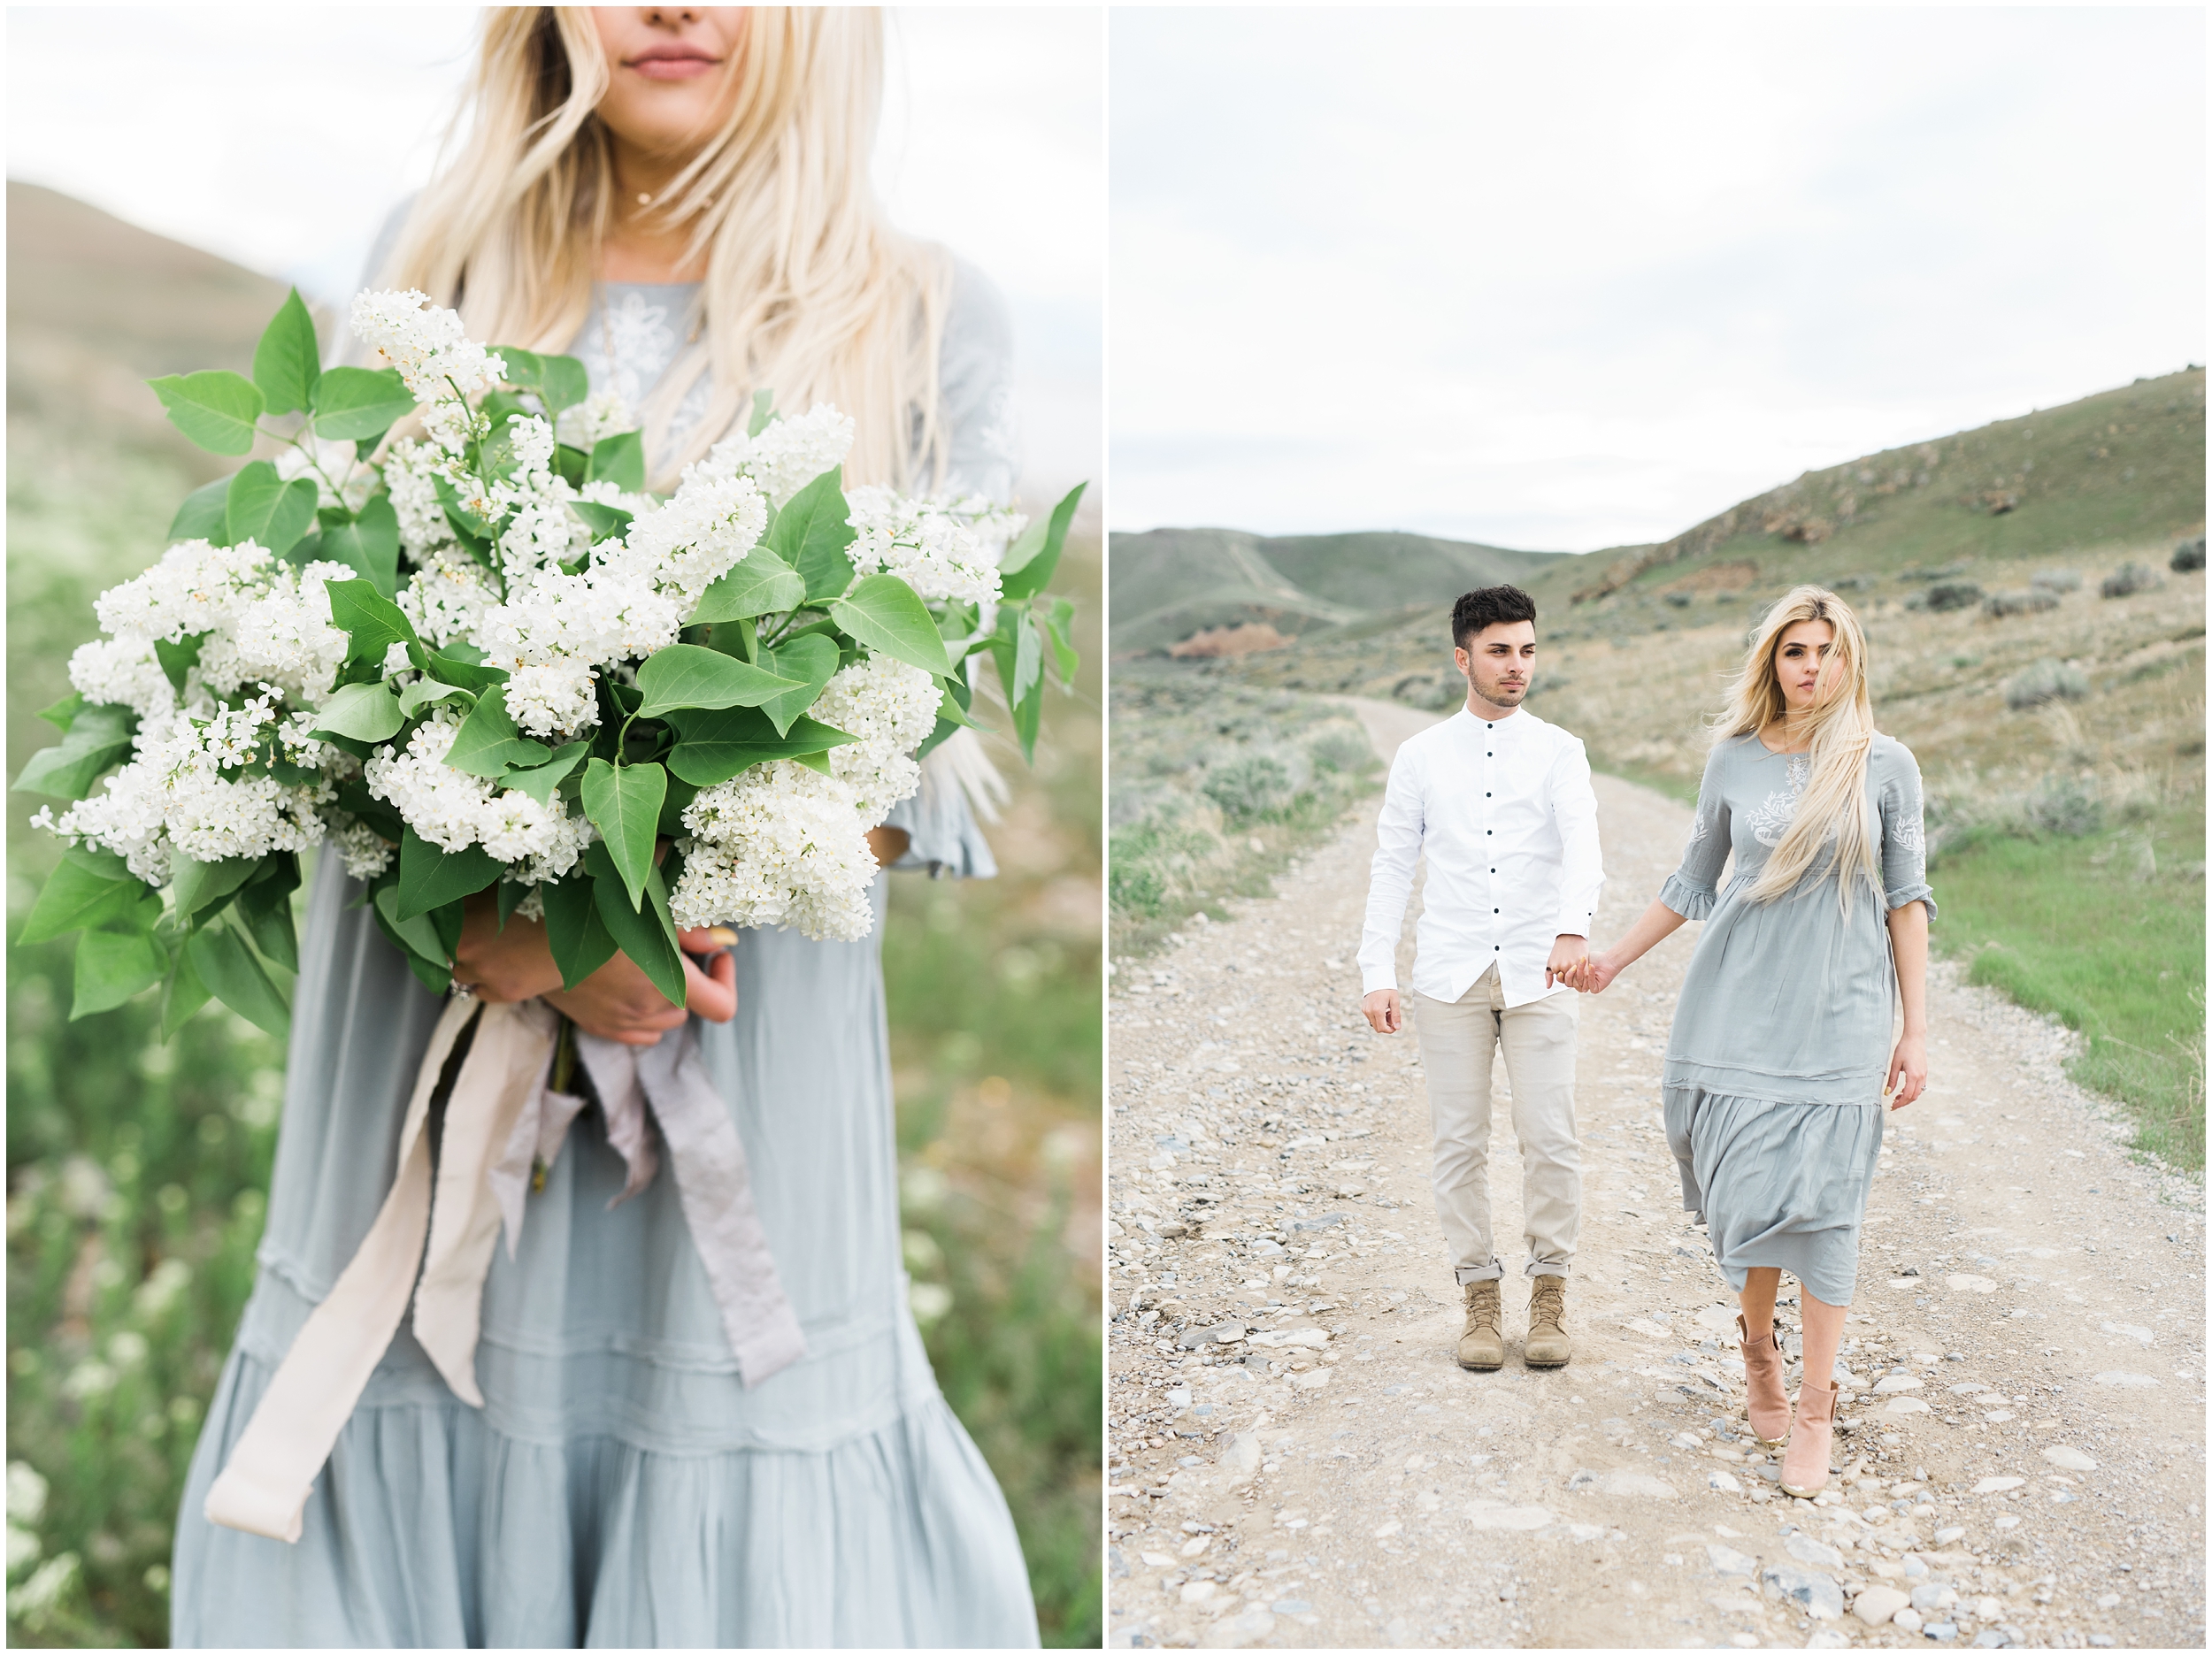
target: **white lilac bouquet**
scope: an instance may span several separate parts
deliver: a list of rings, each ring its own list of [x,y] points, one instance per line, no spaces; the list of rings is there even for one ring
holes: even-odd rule
[[[1043,598],[1081,488],[1036,525],[979,499],[948,502],[840,485],[852,421],[827,405],[785,418],[760,395],[747,430],[717,445],[664,501],[646,493],[641,433],[572,359],[480,345],[419,292],[369,292],[354,302],[352,330],[385,366],[321,368],[312,320],[294,292],[260,339],[250,377],[210,371],[150,382],[180,432],[218,455],[277,449],[186,499],[160,562],[96,601],[102,633],[71,660],[72,694],[43,714],[65,736],[27,764],[15,787],[72,802],[37,817],[69,847],[25,924],[25,942],[79,931],[74,1016],[164,985],[165,1031],[213,995],[273,1032],[285,1028],[299,852],[321,845],[362,880],[378,923],[429,987],[446,987],[468,900],[494,891],[499,919],[540,916],[570,986],[624,950],[675,1003],[684,999],[678,927],[795,924],[811,938],[857,938],[871,927],[869,831],[918,785],[919,756],[969,719],[980,657],[992,656],[1025,754],[1033,753],[1048,657],[1065,684],[1075,671],[1068,600]]]

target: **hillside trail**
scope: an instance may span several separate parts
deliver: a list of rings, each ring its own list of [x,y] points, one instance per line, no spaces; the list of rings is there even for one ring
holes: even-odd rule
[[[1565,1369],[1525,1368],[1519,1159],[1503,1107],[1495,1111],[1490,1176],[1498,1253],[1506,1260],[1507,1367],[1486,1375],[1455,1365],[1459,1298],[1431,1199],[1425,1098],[1414,1036],[1374,1036],[1359,1016],[1358,944],[1377,801],[1278,883],[1277,894],[1190,927],[1159,957],[1119,969],[1110,1000],[1110,1643],[1117,1646],[1701,1646],[2202,1645],[2205,1492],[2201,1184],[2131,1159],[2114,1111],[2062,1076],[2075,1038],[1937,965],[1931,988],[1932,1084],[1922,1101],[1889,1117],[1840,1367],[1844,1395],[1831,1490],[1816,1504],[1789,1498],[1744,1427],[1731,1295],[1689,1217],[1660,1124],[1658,1080],[1675,995],[1698,928],[1686,927],[1582,1009],[1577,1092],[1585,1205],[1567,1315],[1576,1352]],[[1606,870],[1598,939],[1620,935],[1675,865],[1691,812],[1646,788],[1596,778]],[[1354,704],[1383,756],[1433,716],[1370,701]]]

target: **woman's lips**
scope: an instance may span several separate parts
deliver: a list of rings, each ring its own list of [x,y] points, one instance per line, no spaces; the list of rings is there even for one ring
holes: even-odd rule
[[[667,81],[688,80],[710,73],[718,66],[718,61],[708,56],[684,51],[672,52],[649,52],[626,62],[625,65],[648,79]]]

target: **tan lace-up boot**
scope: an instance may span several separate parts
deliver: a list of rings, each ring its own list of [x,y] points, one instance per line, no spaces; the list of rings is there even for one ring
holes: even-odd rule
[[[1564,1327],[1566,1277],[1552,1275],[1540,1275],[1532,1279],[1529,1312],[1530,1324],[1525,1348],[1525,1363],[1530,1368],[1553,1368],[1566,1365],[1571,1357],[1571,1344]]]
[[[1494,1371],[1503,1365],[1505,1352],[1501,1332],[1501,1290],[1498,1279],[1466,1283],[1463,1288],[1466,1315],[1465,1328],[1456,1347],[1456,1360],[1463,1368],[1477,1371]]]
[[[1744,1317],[1740,1314],[1737,1318],[1747,1383],[1746,1414],[1752,1430],[1762,1446],[1770,1450],[1780,1447],[1790,1434],[1792,1414],[1783,1379],[1783,1360],[1772,1324],[1767,1336],[1755,1343],[1748,1337]]]
[[[1779,1475],[1779,1487],[1793,1497],[1809,1498],[1822,1492],[1829,1478],[1832,1422],[1838,1391],[1832,1383],[1823,1389],[1808,1380],[1801,1385],[1793,1426]]]

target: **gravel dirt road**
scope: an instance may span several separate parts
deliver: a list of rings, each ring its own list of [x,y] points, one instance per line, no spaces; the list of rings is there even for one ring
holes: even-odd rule
[[[1478,1375],[1451,1360],[1462,1316],[1429,1190],[1425,1097],[1413,1035],[1373,1036],[1358,1015],[1357,950],[1375,805],[1278,883],[1276,897],[1218,911],[1159,956],[1118,969],[1110,999],[1110,1643],[1117,1646],[2201,1646],[2204,1640],[2204,1303],[2202,1184],[2132,1161],[2115,1113],[2062,1076],[2072,1037],[1938,966],[1931,997],[1932,1082],[1924,1100],[1890,1119],[1847,1333],[1837,1480],[1817,1505],[1789,1499],[1745,1429],[1731,1296],[1686,1214],[1659,1122],[1657,1084],[1675,994],[1697,930],[1687,926],[1582,1010],[1578,1092],[1586,1203],[1569,1309],[1572,1365],[1542,1373],[1520,1365],[1527,1286],[1517,1271],[1520,1161],[1501,1108],[1490,1168],[1499,1253],[1508,1260],[1505,1369]],[[1624,931],[1677,862],[1690,812],[1655,793],[1603,776],[1597,782],[1607,872],[1600,939]],[[1382,702],[1356,704],[1383,755],[1432,716]]]

